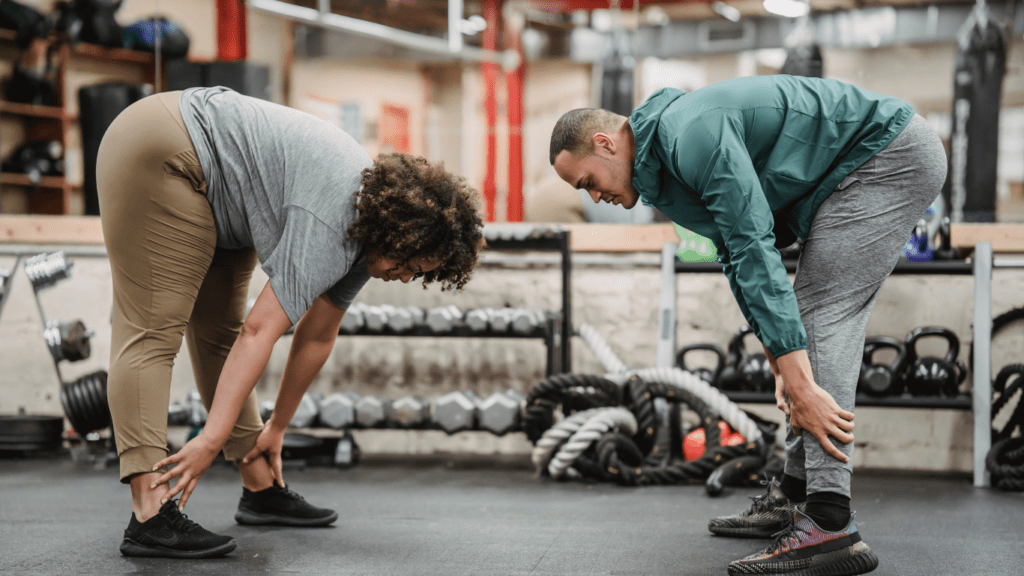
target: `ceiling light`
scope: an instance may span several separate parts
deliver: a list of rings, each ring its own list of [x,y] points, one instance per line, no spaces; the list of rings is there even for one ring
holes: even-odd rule
[[[711,4],[711,8],[717,13],[723,17],[733,22],[738,22],[741,18],[741,14],[739,10],[733,6],[721,1],[716,1]]]
[[[798,0],[763,0],[763,7],[769,12],[781,16],[794,18],[804,16],[808,14],[810,9],[809,3]]]

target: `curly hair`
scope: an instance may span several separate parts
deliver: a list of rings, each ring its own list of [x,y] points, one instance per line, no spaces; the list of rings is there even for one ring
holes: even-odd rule
[[[362,190],[356,195],[357,219],[347,232],[347,240],[363,242],[369,253],[407,265],[417,258],[441,263],[438,267],[423,274],[423,286],[440,281],[443,290],[463,288],[470,278],[484,243],[477,191],[463,178],[445,171],[442,164],[430,164],[425,158],[399,153],[379,154],[372,167],[362,172]]]

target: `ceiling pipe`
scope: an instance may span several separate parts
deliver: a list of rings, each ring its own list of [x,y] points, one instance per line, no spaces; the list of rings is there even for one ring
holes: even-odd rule
[[[488,62],[500,65],[506,69],[514,69],[519,65],[519,55],[514,51],[497,51],[464,46],[457,52],[451,51],[450,40],[418,34],[321,10],[294,5],[278,0],[248,0],[246,4],[249,8],[314,26],[362,37],[386,42],[426,53],[472,62]],[[324,8],[325,4],[321,2],[320,7]]]
[[[463,0],[448,0],[448,48],[450,52],[457,53],[464,49],[462,37],[461,26],[463,14]]]

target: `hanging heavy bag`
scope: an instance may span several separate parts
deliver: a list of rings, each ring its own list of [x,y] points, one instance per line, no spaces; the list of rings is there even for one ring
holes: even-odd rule
[[[955,397],[959,394],[958,386],[966,379],[967,367],[962,361],[956,360],[959,353],[959,340],[954,332],[942,327],[921,327],[912,331],[905,340],[910,367],[907,373],[906,388],[913,396],[938,396]],[[916,349],[917,343],[925,337],[940,337],[948,342],[948,350],[943,358],[927,357],[919,356]]]
[[[786,54],[786,59],[780,71],[781,74],[797,76],[823,78],[823,60],[820,46],[816,44],[803,44],[787,49]]]
[[[1007,57],[1006,41],[1000,24],[983,4],[977,4],[958,33],[953,79],[952,133],[950,139],[950,168],[942,193],[947,205],[952,222],[995,222],[1000,100]]]
[[[866,338],[861,370],[858,385],[858,392],[877,397],[898,396],[903,392],[905,385],[903,375],[907,362],[907,346],[897,338],[883,337]],[[888,364],[875,363],[873,359],[876,352],[886,349],[896,350],[896,356],[892,363]]]
[[[149,52],[155,52],[157,35],[159,33],[161,56],[170,59],[184,58],[188,53],[190,45],[190,38],[178,24],[163,17],[157,17],[139,21],[124,28],[123,33],[123,44],[125,48],[134,49]]]
[[[725,353],[719,346],[709,343],[699,343],[682,347],[676,357],[676,365],[681,369],[692,373],[702,380],[713,386],[717,386],[719,377],[726,363],[726,357]],[[695,351],[709,351],[714,353],[717,357],[717,364],[714,369],[704,368],[688,368],[685,361],[685,356],[689,353]]]
[[[104,83],[84,87],[79,90],[80,123],[81,127],[84,178],[83,187],[86,215],[99,215],[99,207],[96,180],[96,163],[100,143],[105,132],[117,115],[133,103],[150,94],[151,90],[148,86],[119,83]]]

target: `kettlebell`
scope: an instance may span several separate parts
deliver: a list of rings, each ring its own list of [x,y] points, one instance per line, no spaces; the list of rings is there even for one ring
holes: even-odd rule
[[[907,374],[906,388],[913,396],[933,396],[944,395],[950,397],[957,397],[959,384],[966,380],[967,370],[965,363],[956,359],[959,352],[959,340],[953,332],[943,327],[920,327],[909,333],[905,341],[909,360],[911,364]],[[916,350],[916,343],[923,338],[933,336],[941,337],[948,342],[949,348],[943,358],[919,357]]]
[[[734,335],[728,344],[726,364],[721,373],[719,381],[721,389],[726,390],[753,392],[774,391],[774,376],[769,362],[764,354],[751,354],[746,351],[744,344],[745,337],[753,333],[753,329],[747,325],[743,325]]]
[[[699,343],[685,346],[681,348],[676,358],[677,367],[692,373],[702,380],[713,386],[718,387],[718,379],[726,363],[726,357],[725,353],[719,346],[709,343]],[[687,353],[697,350],[708,351],[714,352],[717,356],[718,360],[716,367],[713,370],[708,368],[688,368],[685,362],[685,357]]]
[[[899,396],[903,392],[905,385],[903,374],[906,367],[907,349],[905,343],[893,337],[882,336],[867,338],[865,342],[862,364],[858,385],[858,391],[871,396]],[[891,364],[882,364],[874,363],[873,359],[875,352],[885,349],[891,349],[896,351],[896,357]]]

